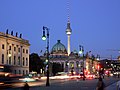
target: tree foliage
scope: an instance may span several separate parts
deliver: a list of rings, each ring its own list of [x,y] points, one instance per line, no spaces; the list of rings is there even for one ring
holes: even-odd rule
[[[40,73],[40,69],[43,69],[44,64],[43,61],[42,61],[37,53],[32,53],[31,55],[30,53],[29,64],[29,68],[30,72],[33,71],[37,71],[35,72]]]
[[[61,64],[57,63],[53,63],[52,67],[52,71],[53,75],[56,75],[57,72],[63,72],[63,68]]]

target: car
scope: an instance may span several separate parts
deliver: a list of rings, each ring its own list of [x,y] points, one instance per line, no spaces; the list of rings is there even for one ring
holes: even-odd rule
[[[95,75],[93,74],[89,74],[85,76],[87,77],[85,78],[91,79],[95,78]]]

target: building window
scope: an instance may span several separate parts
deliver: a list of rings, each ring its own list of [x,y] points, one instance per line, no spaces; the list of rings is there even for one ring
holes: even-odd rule
[[[7,60],[7,65],[8,63],[8,58]]]
[[[9,46],[9,50],[11,50],[11,46]]]
[[[18,52],[20,52],[20,48],[18,48]]]
[[[26,74],[28,74],[28,70],[26,70]]]
[[[19,69],[19,74],[21,74],[21,71]]]
[[[2,54],[2,64],[4,64],[4,54]]]
[[[4,44],[2,44],[2,49],[4,49]]]
[[[14,56],[14,66],[16,63],[16,56]]]
[[[11,66],[11,57],[9,57],[9,63]]]
[[[24,69],[23,71],[23,76],[24,74]]]
[[[28,58],[26,58],[26,66],[28,66]]]
[[[23,49],[23,54],[25,51],[25,49]]]
[[[16,75],[16,70],[14,72]]]
[[[23,67],[25,65],[24,56],[23,58]]]
[[[14,47],[14,51],[16,51],[16,47]]]
[[[18,58],[18,65],[20,65],[20,55]]]
[[[28,50],[26,50],[26,54],[28,54]]]

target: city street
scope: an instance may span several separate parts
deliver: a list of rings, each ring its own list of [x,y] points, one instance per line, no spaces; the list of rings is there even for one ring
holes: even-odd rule
[[[50,80],[50,86],[48,87],[45,86],[46,82],[45,80],[36,82],[28,83],[30,87],[30,90],[89,90],[87,89],[91,90],[95,90],[95,89],[98,79],[94,79],[88,80],[83,81],[82,79],[74,79],[70,80],[66,79],[61,79],[63,80]],[[103,80],[106,86],[106,87],[118,81],[120,79],[118,78],[111,77],[107,77]],[[21,86],[20,88],[11,87],[13,88],[4,89],[7,90],[22,90],[22,88],[24,84],[23,83],[16,86],[22,85]]]

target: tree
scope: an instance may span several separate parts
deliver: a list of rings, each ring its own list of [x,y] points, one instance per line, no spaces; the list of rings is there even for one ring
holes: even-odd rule
[[[30,53],[29,66],[30,73],[32,71],[37,71],[35,72],[40,73],[40,69],[43,69],[44,65],[43,61],[42,61],[37,53],[33,53],[31,55]]]
[[[52,67],[52,71],[53,75],[56,75],[57,72],[62,72],[63,70],[63,68],[61,64],[57,63],[53,63]]]

